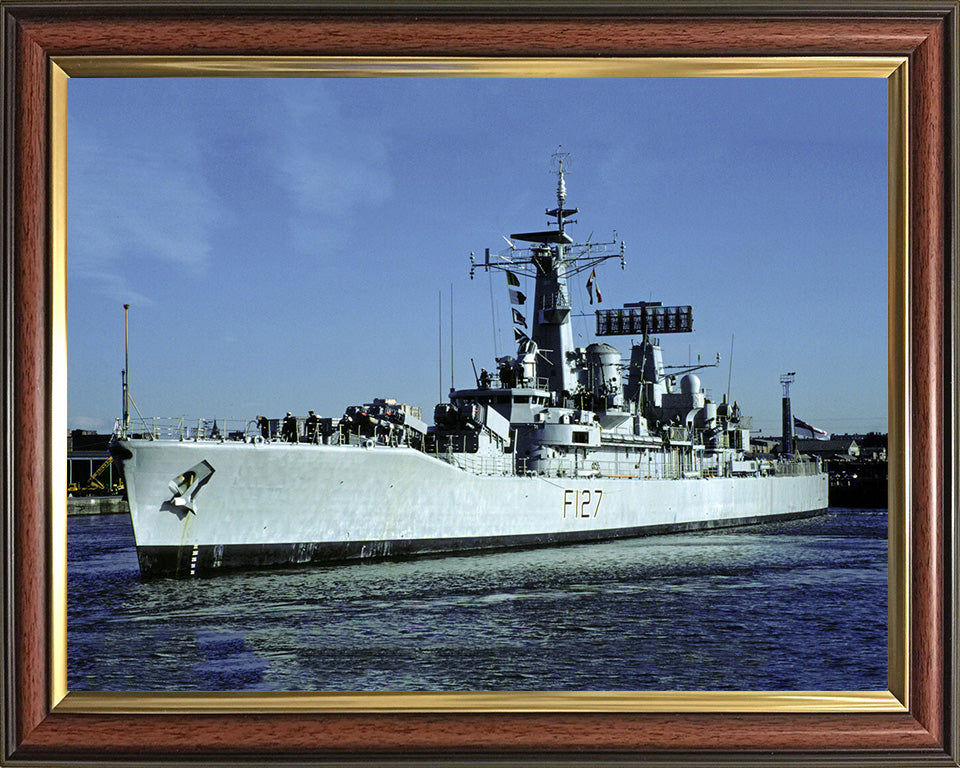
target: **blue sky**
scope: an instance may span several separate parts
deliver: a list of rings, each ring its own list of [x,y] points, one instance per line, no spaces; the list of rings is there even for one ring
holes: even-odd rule
[[[781,372],[798,372],[792,389],[794,414],[831,432],[887,430],[887,87],[883,79],[337,79],[74,79],[68,85],[68,427],[109,431],[122,408],[123,303],[130,303],[130,395],[143,415],[244,419],[313,409],[327,417],[381,395],[422,406],[428,415],[450,386],[450,298],[452,285],[455,385],[472,384],[471,358],[488,369],[496,354],[513,354],[507,290],[503,274],[469,276],[469,254],[506,247],[502,235],[545,227],[544,210],[556,204],[550,157],[560,144],[570,154],[567,205],[581,208],[571,236],[609,241],[614,231],[626,243],[626,270],[614,259],[597,270],[605,308],[643,299],[693,305],[695,333],[662,337],[666,363],[723,358],[700,376],[718,399],[731,378],[731,395],[764,433],[779,433]],[[590,344],[593,317],[575,320],[575,342]],[[571,285],[573,302],[587,301],[583,278]],[[442,325],[442,378],[438,371],[438,325]],[[628,357],[629,337],[612,340]]]

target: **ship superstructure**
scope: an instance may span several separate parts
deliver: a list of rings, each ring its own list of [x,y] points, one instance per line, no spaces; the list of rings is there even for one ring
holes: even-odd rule
[[[711,365],[666,368],[658,336],[693,331],[692,308],[644,301],[595,312],[596,337],[632,336],[628,362],[611,343],[574,346],[569,279],[590,272],[590,293],[597,266],[613,258],[625,267],[624,243],[576,243],[566,231],[578,209],[566,207],[565,154],[558,151],[556,206],[547,210],[551,229],[510,234],[508,253],[471,260],[471,278],[477,269],[505,273],[518,320],[530,319],[530,334],[516,328],[517,355],[501,357],[478,375],[474,387],[450,390],[449,401],[436,406],[430,426],[411,410],[387,399],[348,408],[340,420],[326,419],[284,433],[278,428],[178,423],[167,441],[156,424],[135,436],[121,423],[112,451],[123,463],[142,574],[192,576],[237,567],[284,565],[580,541],[746,523],[772,518],[813,514],[827,507],[827,480],[818,462],[752,452],[749,421],[726,396],[716,403],[703,388],[697,372]],[[535,280],[532,304],[519,290],[521,276]]]
[[[474,389],[454,390],[449,397],[453,406],[492,408],[509,421],[518,474],[663,478],[737,475],[759,471],[760,463],[743,457],[750,452],[749,424],[741,418],[738,406],[710,401],[695,371],[711,366],[698,365],[667,372],[657,335],[692,332],[693,328],[691,306],[663,306],[658,302],[638,302],[613,310],[596,310],[596,336],[632,336],[640,339],[632,344],[629,364],[623,365],[620,351],[605,342],[574,348],[568,280],[575,275],[594,271],[601,262],[616,258],[625,266],[623,242],[575,243],[565,229],[579,209],[567,207],[562,152],[557,158],[557,206],[545,212],[557,222],[554,230],[510,234],[510,254],[499,258],[486,251],[483,264],[472,264],[471,277],[477,268],[506,272],[511,285],[523,273],[536,279],[529,338],[517,328],[518,356],[498,358],[496,371]],[[519,248],[513,242],[529,242],[531,247]]]

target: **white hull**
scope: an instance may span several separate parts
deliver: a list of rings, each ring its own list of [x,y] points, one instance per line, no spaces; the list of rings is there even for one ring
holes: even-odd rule
[[[730,525],[815,513],[827,507],[827,475],[673,479],[529,477],[476,475],[409,448],[253,443],[126,440],[118,444],[133,455],[124,459],[124,471],[141,569],[145,575],[191,575],[231,568],[319,562],[512,546],[528,546]],[[176,480],[205,461],[213,472],[177,497]]]

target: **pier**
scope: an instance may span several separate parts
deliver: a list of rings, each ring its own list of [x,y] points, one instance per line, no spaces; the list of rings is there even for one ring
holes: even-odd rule
[[[75,497],[67,497],[67,516],[82,516],[112,514],[129,514],[129,507],[125,498],[117,495],[109,496]]]
[[[121,471],[110,456],[108,448],[112,435],[74,429],[68,436],[67,467],[67,516],[129,513],[125,496]]]

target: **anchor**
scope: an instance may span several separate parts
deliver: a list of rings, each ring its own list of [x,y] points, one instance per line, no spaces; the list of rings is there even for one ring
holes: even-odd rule
[[[203,460],[170,481],[169,486],[172,496],[161,505],[161,510],[173,512],[181,521],[191,512],[197,515],[196,502],[196,496],[202,488],[210,479],[216,470],[208,461]]]

